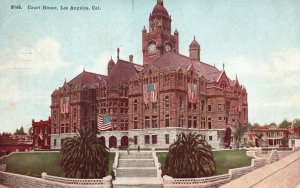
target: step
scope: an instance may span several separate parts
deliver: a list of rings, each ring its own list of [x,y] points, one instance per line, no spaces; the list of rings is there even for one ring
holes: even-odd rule
[[[125,153],[121,153],[120,151],[119,155],[119,159],[153,159],[152,153],[129,153],[131,154]]]
[[[163,181],[161,177],[123,177],[118,177],[112,182],[114,188],[162,188],[163,186]]]
[[[121,167],[117,168],[117,177],[157,177],[157,169],[154,167]]]
[[[155,167],[155,164],[153,159],[119,159],[118,166],[119,167]]]

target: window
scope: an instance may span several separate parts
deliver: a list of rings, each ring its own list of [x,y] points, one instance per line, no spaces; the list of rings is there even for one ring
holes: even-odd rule
[[[64,133],[64,124],[61,124],[61,133]]]
[[[138,122],[137,117],[134,117],[134,124],[133,122],[134,126],[134,129],[138,129]]]
[[[232,122],[235,122],[235,119],[232,119]]]
[[[193,109],[196,110],[197,106],[197,103],[194,103],[193,105]]]
[[[211,105],[208,105],[208,111],[211,112],[212,110]]]
[[[206,128],[205,123],[205,117],[201,117],[201,129],[205,129]]]
[[[152,116],[152,128],[156,128],[157,126],[157,116]]]
[[[192,103],[189,102],[188,105],[188,109],[191,110],[192,108]]]
[[[149,128],[150,126],[150,120],[149,116],[145,116],[145,128]]]
[[[184,107],[183,106],[183,97],[181,96],[180,95],[179,100],[180,108]]]
[[[150,139],[149,135],[145,135],[145,144],[150,144]]]
[[[76,123],[74,123],[73,130],[73,132],[76,132]]]
[[[197,126],[197,116],[193,116],[193,127],[196,128]]]
[[[211,121],[208,121],[208,129],[212,129],[212,125]]]
[[[218,104],[218,111],[222,111],[222,104]]]
[[[137,145],[138,143],[138,137],[136,136],[134,136],[134,144]]]
[[[152,109],[153,111],[157,111],[157,103],[152,103]]]
[[[157,135],[152,135],[152,144],[157,144]]]
[[[201,111],[204,111],[205,107],[204,109],[205,106],[205,103],[203,99],[201,102]]]
[[[165,127],[169,127],[169,115],[165,115]]]
[[[165,134],[165,143],[168,144],[169,144],[169,134]]]
[[[137,112],[137,107],[138,109],[137,104],[137,100],[134,100],[134,112]]]
[[[165,107],[168,108],[169,108],[170,105],[169,100],[169,96],[165,96]]]
[[[209,141],[212,141],[213,140],[213,136],[209,136]]]
[[[222,119],[222,117],[218,117],[218,120],[221,121]]]
[[[55,123],[54,125],[53,123],[53,133],[56,134],[56,128],[57,128]]]
[[[183,127],[184,122],[184,118],[182,114],[179,116],[179,126],[182,127]]]
[[[149,105],[147,104],[145,104],[144,107],[145,110],[149,110]]]
[[[52,140],[54,141],[53,145],[56,146],[56,139]]]
[[[192,126],[192,117],[190,116],[188,116],[188,128],[191,128]]]

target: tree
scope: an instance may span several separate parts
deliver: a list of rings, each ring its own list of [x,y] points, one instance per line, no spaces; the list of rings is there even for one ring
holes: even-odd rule
[[[234,135],[234,137],[237,142],[237,147],[239,148],[241,140],[244,134],[246,129],[245,128],[244,126],[240,125],[236,128]]]
[[[269,127],[276,127],[278,125],[274,122],[273,122],[269,124]]]
[[[287,128],[292,125],[292,122],[287,121],[287,119],[284,119],[279,125],[280,128]]]
[[[225,131],[224,142],[224,147],[226,148],[230,147],[231,139],[231,128],[228,127]]]
[[[25,134],[24,129],[22,125],[20,129],[16,129],[15,133],[13,134],[18,135],[26,135],[26,132]]]
[[[294,119],[293,122],[293,126],[296,128],[300,128],[300,119]]]
[[[31,126],[28,130],[28,135],[31,136],[33,135],[33,128]]]
[[[64,177],[79,178],[102,178],[108,174],[108,166],[109,162],[108,155],[109,157],[108,148],[101,144],[97,141],[97,137],[95,133],[89,130],[81,130],[83,129],[77,131],[76,135],[72,138],[67,138],[63,144],[61,149],[60,156],[60,165],[63,170]]]
[[[168,175],[175,178],[196,178],[201,177],[210,176],[214,174],[216,170],[216,166],[211,148],[211,147],[205,140],[198,138],[202,135],[197,135],[193,133],[186,134],[182,133],[173,144],[170,145],[168,154],[167,154],[164,165],[164,174]]]

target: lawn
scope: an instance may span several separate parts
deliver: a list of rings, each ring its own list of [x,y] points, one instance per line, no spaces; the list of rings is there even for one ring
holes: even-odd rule
[[[7,158],[0,160],[0,164],[4,163],[8,166],[6,166],[6,171],[9,172],[26,175],[37,177],[41,177],[41,172],[45,172],[50,175],[59,176],[61,175],[61,169],[59,165],[59,152],[43,152],[39,153],[18,153],[11,155]],[[111,170],[114,159],[115,153],[110,152],[109,155],[109,173]]]
[[[41,177],[41,173],[45,172],[50,175],[59,176],[61,175],[61,170],[59,166],[59,152],[44,152],[39,153],[17,153],[12,155],[7,158],[0,160],[0,163],[6,163],[7,167],[6,171],[14,173],[32,176],[37,177]],[[246,156],[246,150],[227,150],[225,151],[213,151],[215,161],[216,161],[217,170],[215,175],[227,174],[229,169],[241,167],[246,166],[251,166],[251,157]],[[157,152],[156,154],[160,163],[163,164],[166,156],[167,152]],[[109,154],[109,172],[111,171],[114,160],[115,153],[111,152]]]
[[[245,150],[227,150],[223,151],[213,151],[214,158],[216,162],[217,170],[215,175],[219,175],[228,173],[229,168],[230,169],[242,167],[251,165],[251,160],[252,158],[247,156]],[[160,163],[163,164],[166,156],[167,152],[158,152],[156,154]]]

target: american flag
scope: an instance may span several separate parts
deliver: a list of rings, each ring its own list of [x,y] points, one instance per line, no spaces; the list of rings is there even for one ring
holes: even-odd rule
[[[99,115],[97,118],[97,126],[99,131],[103,131],[108,130],[112,128],[111,125],[111,119],[110,115]]]
[[[189,102],[194,103],[196,102],[197,98],[197,85],[193,84],[188,84],[188,98]]]
[[[153,103],[157,102],[158,92],[157,93],[158,89],[157,90],[158,84],[156,83],[151,83],[149,84],[145,84],[143,87],[143,91],[144,103],[147,104],[150,102],[154,102]]]
[[[60,99],[60,111],[63,115],[64,114],[69,112],[69,97],[64,97]]]

